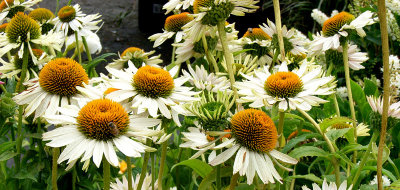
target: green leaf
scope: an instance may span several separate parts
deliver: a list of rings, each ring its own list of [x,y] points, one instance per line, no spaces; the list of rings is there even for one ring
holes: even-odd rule
[[[289,153],[290,156],[296,159],[300,159],[301,157],[310,156],[324,157],[328,157],[330,155],[327,152],[317,147],[311,146],[303,146],[295,149]]]
[[[9,141],[11,142],[7,142],[0,144],[0,154],[8,150],[14,146],[15,146],[15,143],[17,142],[13,141]]]
[[[216,179],[216,169],[214,169],[206,176],[204,178],[200,184],[198,189],[200,190],[204,190],[208,189],[211,185]],[[225,168],[221,168],[220,173],[221,171],[221,177],[226,177],[231,176],[233,172],[233,168],[231,167],[223,167]]]
[[[320,136],[320,134],[316,133],[305,133],[303,134],[302,134],[290,140],[285,146],[282,150],[281,152],[286,153],[291,149],[297,145],[297,144],[306,140],[312,138]]]
[[[3,161],[9,160],[10,159],[17,155],[17,153],[10,151],[5,151],[7,152],[2,152],[4,153],[0,154],[0,162]]]
[[[355,144],[349,144],[346,146],[342,148],[341,148],[340,152],[344,153],[344,154],[356,151],[364,150],[368,147],[366,146],[362,146],[364,145],[353,143]]]
[[[296,175],[290,176],[286,178],[286,181],[291,181],[293,179],[304,179],[309,180],[316,183],[321,184],[322,184],[323,180],[322,179],[318,177],[313,174],[308,174],[304,175]]]
[[[373,82],[370,80],[365,78],[364,81],[365,86],[364,88],[364,92],[366,96],[373,96],[376,92],[378,89],[377,85]]]
[[[364,92],[360,85],[359,85],[355,82],[354,81],[350,81],[351,83],[351,89],[354,101],[359,105],[362,105],[367,102]]]
[[[385,163],[387,161],[390,154],[390,149],[385,145],[384,149],[383,150],[382,159],[382,163]],[[378,152],[378,147],[375,142],[374,144],[373,142],[372,147],[372,153],[374,154],[375,158],[377,158]]]
[[[325,132],[327,128],[335,124],[340,123],[353,122],[353,120],[349,118],[345,117],[332,117],[334,118],[329,118],[325,119],[319,124],[322,131],[323,132]]]
[[[110,56],[117,55],[114,53],[104,53],[106,54],[102,54],[102,55],[95,58],[90,62],[86,64],[84,64],[82,65],[86,71],[88,71],[92,68],[97,66],[100,63],[104,61],[108,61],[104,58],[106,58]]]
[[[186,160],[172,166],[171,171],[177,166],[187,166],[193,169],[197,174],[203,178],[205,178],[213,169],[210,165],[200,160],[194,159],[189,159],[191,160]]]
[[[394,182],[390,185],[389,189],[394,190],[400,190],[400,180],[398,180]]]
[[[342,137],[352,128],[346,128],[342,129],[332,129],[327,132],[326,135],[330,140],[334,142],[334,141],[340,137]]]

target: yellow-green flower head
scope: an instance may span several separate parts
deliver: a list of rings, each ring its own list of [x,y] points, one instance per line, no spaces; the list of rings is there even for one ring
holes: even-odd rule
[[[69,22],[73,20],[76,16],[76,10],[72,7],[74,6],[65,6],[59,10],[58,15],[59,19],[63,22]]]
[[[193,10],[195,14],[203,12],[206,12],[206,15],[201,19],[201,23],[204,25],[216,26],[218,22],[225,21],[229,16],[231,14],[235,7],[235,5],[228,1],[227,2],[223,2],[219,4],[218,5],[214,4],[214,0],[195,0],[193,4]]]
[[[323,34],[326,36],[332,36],[337,33],[338,33],[341,28],[346,24],[350,24],[355,18],[354,15],[344,11],[340,13],[325,21],[322,28]]]
[[[164,26],[165,30],[173,32],[177,32],[182,30],[182,26],[183,26],[192,20],[193,20],[193,18],[188,16],[189,14],[188,12],[184,12],[179,14],[169,16],[165,21],[165,25]]]
[[[30,17],[21,12],[18,12],[11,20],[7,26],[6,29],[6,33],[8,38],[10,42],[15,43],[24,42],[28,40],[34,39],[36,39],[40,37],[41,33],[40,29],[40,25],[34,20]],[[28,35],[29,35],[29,39],[28,39]]]
[[[232,117],[231,122],[231,126],[232,132],[235,137],[240,144],[251,150],[259,152],[268,152],[274,149],[276,146],[278,136],[277,134],[277,130],[274,123],[270,117],[264,112],[260,110],[254,109],[247,109],[237,113]]]
[[[28,16],[29,16],[33,19],[37,21],[42,23],[52,19],[56,16],[48,9],[44,8],[37,8],[30,12]]]

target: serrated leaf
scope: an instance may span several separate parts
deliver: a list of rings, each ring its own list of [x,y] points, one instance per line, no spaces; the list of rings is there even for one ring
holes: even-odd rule
[[[5,151],[7,152],[2,152],[4,153],[0,154],[0,162],[3,161],[9,160],[10,159],[19,154],[16,153],[11,151]]]
[[[308,174],[304,175],[296,175],[290,176],[286,178],[287,181],[291,181],[293,179],[304,179],[309,180],[316,183],[321,184],[322,184],[323,180],[323,179],[320,178],[313,174]]]
[[[171,171],[177,166],[187,166],[193,169],[197,174],[203,178],[205,178],[213,169],[210,165],[200,160],[194,159],[189,159],[191,160],[186,160],[172,166]]]
[[[8,150],[15,145],[16,142],[14,141],[9,141],[11,142],[7,142],[0,144],[0,154]]]
[[[327,132],[326,131],[326,136],[333,142],[340,137],[342,137],[352,128],[345,128],[343,129],[332,129]]]
[[[290,156],[296,159],[300,159],[301,157],[310,156],[324,157],[328,157],[329,155],[329,153],[317,147],[311,146],[304,146],[296,148],[294,150],[289,153],[289,157]]]
[[[206,176],[204,178],[200,184],[198,189],[201,190],[205,190],[209,188],[214,181],[216,181],[216,169],[214,169]],[[233,168],[231,167],[224,167],[223,169],[222,167],[220,171],[221,177],[226,177],[231,176],[233,172]]]
[[[328,118],[323,120],[319,125],[323,133],[324,132],[325,132],[327,128],[333,125],[334,124],[340,123],[353,122],[353,120],[349,118],[345,117],[334,117],[332,118]]]

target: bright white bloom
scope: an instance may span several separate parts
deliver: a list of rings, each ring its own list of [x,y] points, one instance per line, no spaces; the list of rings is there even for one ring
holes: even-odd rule
[[[276,128],[271,118],[264,113],[263,111],[254,109],[249,109],[238,112],[231,118],[231,129],[233,134],[230,140],[234,145],[208,161],[213,166],[223,163],[236,154],[233,166],[233,174],[239,173],[241,176],[246,175],[248,184],[252,184],[255,174],[257,174],[264,184],[279,182],[282,183],[282,178],[275,168],[274,163],[286,170],[291,171],[291,169],[283,167],[277,160],[290,164],[297,164],[297,160],[285,154],[275,150],[278,138]]]
[[[343,183],[337,189],[336,183],[332,182],[330,182],[329,186],[328,184],[325,178],[322,185],[322,189],[318,185],[314,183],[312,184],[313,190],[350,190],[352,189],[352,184],[348,189],[347,186],[347,181],[343,181]],[[304,186],[303,185],[302,190],[312,190],[308,188],[309,187]]]
[[[368,53],[364,52],[358,52],[361,50],[356,46],[358,45],[349,45],[348,50],[348,63],[350,68],[354,70],[358,70],[366,68],[360,64],[370,59],[368,57]],[[343,50],[342,46],[339,46],[338,51],[342,53],[343,51]]]
[[[383,99],[382,97],[378,97],[378,98],[372,96],[368,96],[367,99],[369,104],[374,112],[377,112],[382,115],[383,105]],[[400,119],[400,102],[398,102],[390,104],[388,112],[388,117],[392,117],[395,118]],[[392,98],[392,97],[390,97],[389,100],[390,103]]]
[[[0,23],[3,23],[5,18],[7,17],[11,19],[14,15],[8,13],[13,13],[15,14],[18,9],[18,12],[30,11],[33,10],[31,7],[37,4],[43,0],[15,0],[11,1],[7,0],[4,0],[0,2],[2,6],[0,12]],[[23,8],[21,11],[21,7]]]
[[[114,60],[105,67],[108,68],[121,69],[129,67],[128,66],[128,64],[132,64],[137,67],[143,66],[142,65],[142,64],[154,66],[158,67],[158,64],[162,63],[162,60],[160,59],[160,55],[155,56],[151,56],[156,52],[154,51],[146,52],[143,50],[139,48],[135,47],[130,47],[126,49],[125,49],[123,53],[119,56],[120,58],[116,60]]]
[[[255,71],[254,76],[242,75],[248,80],[243,82],[238,82],[235,84],[238,89],[238,93],[242,96],[239,101],[243,103],[251,102],[250,107],[259,108],[264,106],[269,107],[277,103],[278,103],[279,110],[289,110],[300,109],[306,111],[310,110],[313,106],[317,106],[322,103],[326,103],[327,101],[316,96],[319,95],[328,95],[334,93],[335,83],[336,83],[333,76],[324,77],[324,72],[321,66],[303,60],[299,69],[289,71],[285,61],[280,66],[278,72],[270,73],[268,66],[264,66],[261,70]]]
[[[316,22],[322,26],[325,21],[329,19],[327,15],[326,17],[326,14],[322,12],[318,9],[313,9],[311,15],[311,16]]]
[[[102,17],[98,14],[95,14],[87,15],[81,12],[81,9],[78,3],[73,6],[65,6],[59,10],[58,15],[57,17],[52,20],[55,24],[55,30],[58,31],[62,31],[64,35],[64,36],[68,36],[69,32],[69,29],[71,29],[75,32],[82,33],[80,32],[85,33],[82,35],[88,35],[87,32],[91,31],[95,31],[101,28],[99,27],[101,26],[96,26],[102,21],[100,20],[96,20]]]
[[[111,183],[110,187],[111,189],[112,190],[128,190],[128,181],[124,175],[122,178],[122,182],[117,178],[115,183]],[[151,175],[147,173],[145,178],[144,179],[141,189],[144,190],[151,190],[152,188],[152,177]],[[139,182],[140,176],[140,174],[137,174],[135,180],[132,175],[132,189],[134,190],[138,190],[137,187]],[[158,181],[157,179],[154,183],[154,189],[158,189]]]
[[[307,52],[305,48],[304,49],[305,41],[301,40],[294,35],[299,32],[294,29],[294,28],[287,30],[286,26],[282,26],[282,35],[284,39],[284,41],[286,41],[291,44],[289,47],[291,47],[291,49],[287,49],[285,46],[285,51],[290,51],[292,54],[297,55],[301,55],[306,53]],[[276,41],[275,43],[278,44],[278,40],[276,27],[274,23],[268,19],[267,21],[268,25],[264,23],[262,26],[260,24],[260,28],[271,37],[273,42]]]
[[[348,97],[347,88],[348,87],[338,87],[336,90],[336,92],[339,96],[340,98],[345,99]]]
[[[386,7],[398,15],[400,15],[400,1],[398,0],[387,0],[385,1],[386,3]]]
[[[382,174],[383,183],[383,187],[387,187],[391,185],[391,181],[387,176],[383,175]],[[377,179],[377,175],[375,175],[374,178],[370,183],[370,185],[374,185],[378,184]]]
[[[74,97],[80,96],[77,90],[77,86],[81,86],[85,83],[88,83],[89,78],[82,66],[74,60],[67,58],[59,58],[51,61],[45,65],[39,74],[39,77],[32,79],[25,83],[28,87],[28,89],[15,96],[13,99],[17,104],[22,105],[28,104],[25,109],[25,116],[28,116],[35,112],[34,118],[37,118],[47,114],[53,115],[57,113],[57,107],[68,105],[68,99],[70,99],[71,103],[75,103]]]
[[[102,45],[101,44],[100,39],[97,34],[91,31],[88,31],[84,33],[78,33],[78,39],[81,50],[86,51],[83,44],[82,37],[85,37],[88,47],[90,51],[89,53],[92,54],[96,53],[100,53],[102,49]],[[74,34],[72,35],[71,35],[67,38],[66,45],[68,48],[69,49],[73,49],[76,45],[75,43],[76,39]],[[75,46],[70,48],[69,47],[69,46]]]
[[[340,46],[339,37],[345,37],[349,36],[346,30],[355,30],[359,36],[364,37],[366,34],[362,27],[369,25],[374,24],[376,19],[373,17],[373,13],[370,11],[366,11],[360,15],[356,18],[351,14],[346,12],[342,12],[336,15],[325,21],[323,27],[322,32],[323,30],[323,37],[322,34],[318,34],[314,40],[312,46],[312,50],[315,52],[321,51],[325,51],[329,49],[336,49]]]
[[[145,66],[138,69],[132,64],[128,63],[129,67],[123,70],[119,70],[112,68],[107,69],[113,78],[109,80],[110,85],[119,90],[109,93],[106,97],[120,102],[133,97],[132,103],[132,107],[138,109],[138,114],[148,112],[151,116],[155,118],[159,116],[159,113],[166,118],[170,119],[172,118],[177,125],[180,126],[180,122],[177,114],[188,114],[181,106],[185,103],[199,100],[193,97],[198,92],[193,92],[190,87],[186,87],[182,85],[189,79],[184,77],[173,79],[172,77],[176,75],[179,67],[175,67],[169,71],[163,69],[150,66]]]
[[[193,86],[194,86],[199,90],[205,90],[214,92],[221,91],[225,91],[230,88],[230,84],[227,78],[225,77],[219,77],[217,76],[213,73],[208,74],[208,72],[204,67],[202,64],[201,67],[197,66],[196,65],[195,70],[190,66],[188,67],[189,73],[185,70],[182,71],[184,76],[190,79],[187,81]]]
[[[196,0],[168,0],[170,1],[165,4],[164,3],[163,9],[167,10],[165,14],[167,14],[174,10],[177,11],[182,10],[180,9],[184,10],[188,9],[191,6],[193,6],[193,2]]]
[[[105,88],[101,85],[98,87],[85,86],[85,88],[77,87],[80,92],[83,96],[82,98],[76,98],[78,105],[67,105],[58,109],[60,115],[45,115],[45,119],[52,124],[62,126],[43,134],[43,141],[50,141],[46,145],[52,147],[62,147],[67,146],[63,150],[58,159],[58,163],[68,160],[69,167],[67,169],[71,168],[79,159],[85,163],[83,169],[87,170],[91,157],[98,168],[104,156],[109,163],[114,166],[119,166],[118,158],[114,146],[123,154],[130,157],[141,157],[141,153],[155,150],[129,138],[135,135],[136,131],[140,133],[143,128],[149,128],[154,126],[160,124],[161,120],[133,115],[129,115],[130,110],[126,110],[127,105],[122,105],[110,99],[104,98]]]

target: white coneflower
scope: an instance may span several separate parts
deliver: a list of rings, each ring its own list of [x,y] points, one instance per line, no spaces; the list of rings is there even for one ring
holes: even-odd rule
[[[238,82],[234,85],[238,88],[239,95],[242,95],[239,102],[251,102],[250,107],[256,108],[265,107],[263,106],[269,107],[277,103],[280,110],[287,110],[300,109],[306,111],[310,110],[313,106],[317,106],[322,103],[326,103],[327,101],[316,96],[319,95],[328,95],[334,93],[335,81],[333,76],[323,76],[324,71],[321,66],[314,65],[312,62],[303,61],[300,66],[300,68],[292,71],[289,71],[285,61],[280,66],[278,72],[270,73],[269,71],[269,67],[266,66],[255,72],[254,76],[243,75],[247,80],[243,82]],[[331,86],[327,86],[327,84],[331,84]]]
[[[383,187],[387,187],[391,185],[391,181],[387,176],[383,175],[382,176],[383,183]],[[368,184],[371,185],[376,185],[378,184],[377,179],[377,175],[375,175],[373,180],[370,180],[372,181]]]
[[[347,181],[343,181],[343,183],[337,188],[336,184],[334,182],[330,182],[330,184],[327,183],[326,179],[324,179],[322,186],[323,187],[320,187],[316,184],[314,183],[312,184],[313,190],[351,190],[352,188],[352,184],[348,189],[347,186]],[[304,186],[303,185],[302,190],[312,190],[308,188],[309,187]]]
[[[316,22],[322,26],[325,21],[329,19],[327,15],[318,9],[313,9],[311,15],[311,16]]]
[[[119,57],[121,58],[114,60],[105,67],[107,68],[122,69],[128,67],[128,63],[132,64],[136,67],[140,67],[143,65],[142,64],[154,66],[158,66],[158,64],[162,63],[162,59],[159,59],[161,55],[154,56],[150,56],[156,52],[154,51],[146,52],[142,49],[135,47],[130,47],[126,49],[125,49],[121,55]]]
[[[246,32],[241,39],[243,49],[250,49],[246,53],[254,56],[258,56],[260,58],[264,56],[268,56],[270,55],[271,41],[272,41],[271,37],[260,28],[249,28]],[[267,58],[263,58],[261,59],[265,59]]]
[[[185,70],[182,71],[183,75],[190,79],[187,81],[193,86],[197,88],[200,92],[201,91],[205,90],[215,92],[221,91],[224,91],[230,88],[230,86],[229,82],[227,78],[223,76],[221,77],[216,76],[214,73],[208,73],[206,69],[205,69],[203,65],[201,65],[201,67],[197,66],[196,65],[195,70],[190,66],[188,66],[189,73]]]
[[[117,178],[115,183],[111,183],[111,187],[110,185],[111,190],[128,190],[128,181],[124,175],[121,182],[118,178]],[[146,173],[146,177],[144,179],[141,189],[144,190],[151,190],[152,188],[152,176]],[[139,182],[140,176],[140,174],[137,174],[134,180],[133,175],[132,177],[132,189],[134,190],[138,190],[137,187]],[[153,183],[154,185],[154,189],[158,189],[158,185],[157,180]]]
[[[368,102],[372,109],[372,111],[379,113],[381,115],[382,115],[383,105],[383,98],[381,97],[377,98],[372,96],[368,96],[367,98]],[[400,119],[400,102],[395,102],[397,103],[391,103],[388,110],[388,117],[392,117],[395,118]],[[390,96],[389,103],[392,98]]]
[[[88,31],[84,33],[83,32],[79,33],[78,34],[79,43],[80,47],[83,51],[86,51],[86,48],[84,48],[84,43],[83,45],[82,37],[85,37],[88,47],[88,49],[91,51],[88,53],[92,54],[96,53],[100,53],[102,49],[102,45],[101,44],[100,39],[96,33],[91,31]],[[74,33],[67,38],[66,45],[67,49],[73,49],[68,46],[76,46],[76,39]]]
[[[165,15],[166,14],[170,13],[171,11],[175,11],[179,12],[181,10],[186,10],[191,6],[193,6],[193,2],[196,0],[170,0],[165,4],[163,5],[163,9],[167,10],[166,11]]]
[[[6,17],[10,19],[18,12],[30,11],[32,6],[36,5],[38,3],[42,1],[40,0],[25,0],[27,1],[21,0],[1,0],[0,7],[0,22],[3,22]]]
[[[345,100],[346,98],[347,100],[348,95],[347,91],[347,87],[343,87],[345,86],[341,87],[338,87],[336,90],[337,95],[341,98]]]

